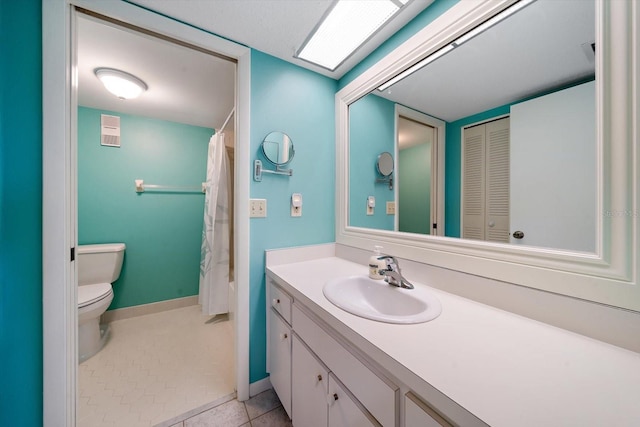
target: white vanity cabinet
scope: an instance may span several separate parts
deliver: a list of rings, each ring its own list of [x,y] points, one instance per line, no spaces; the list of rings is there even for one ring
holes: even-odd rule
[[[267,281],[268,363],[271,383],[295,427],[453,427],[437,410],[394,377],[389,375],[384,368],[373,362],[352,343],[347,340],[302,302],[292,297],[271,279]]]
[[[398,388],[380,378],[306,315],[281,288],[269,280],[267,293],[268,309],[268,367],[271,383],[295,427],[338,427],[351,426],[355,427],[384,426],[394,427],[398,426]]]

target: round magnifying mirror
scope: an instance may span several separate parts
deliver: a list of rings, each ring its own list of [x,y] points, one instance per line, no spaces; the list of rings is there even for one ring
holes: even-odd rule
[[[392,155],[388,152],[383,152],[378,156],[377,161],[377,169],[380,174],[384,177],[388,177],[393,173],[394,169],[394,163]]]
[[[263,156],[271,163],[276,166],[283,166],[289,163],[294,158],[294,146],[289,136],[282,132],[275,131],[268,134],[264,139],[261,145]]]

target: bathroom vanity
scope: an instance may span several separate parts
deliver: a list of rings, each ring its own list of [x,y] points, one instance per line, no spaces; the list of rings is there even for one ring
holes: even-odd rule
[[[443,311],[435,320],[416,324],[392,324],[366,319],[343,311],[324,297],[323,288],[326,282],[336,278],[367,274],[367,266],[334,256],[330,244],[320,249],[286,249],[267,252],[267,292],[268,368],[272,384],[295,426],[496,426],[565,426],[636,425],[640,419],[640,354],[430,287],[431,278],[408,276],[417,288],[428,288],[440,301]]]

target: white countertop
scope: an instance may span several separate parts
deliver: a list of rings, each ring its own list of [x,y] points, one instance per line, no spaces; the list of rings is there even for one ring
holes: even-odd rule
[[[493,426],[640,426],[640,354],[614,346],[432,288],[442,304],[442,315],[429,322],[412,325],[395,325],[368,320],[348,313],[335,306],[324,297],[322,289],[325,282],[334,278],[367,273],[367,267],[334,257],[267,267],[268,274],[298,299],[348,338],[355,338],[355,345],[372,346],[382,354],[434,388],[486,423]],[[424,286],[408,277],[417,286]],[[384,366],[393,373],[394,367]]]

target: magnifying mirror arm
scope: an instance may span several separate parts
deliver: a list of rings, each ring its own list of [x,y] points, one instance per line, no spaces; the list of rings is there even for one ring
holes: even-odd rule
[[[254,181],[258,182],[262,181],[262,174],[265,173],[280,175],[292,176],[293,170],[291,169],[283,169],[277,165],[275,170],[264,169],[260,160],[254,160]]]
[[[393,190],[393,180],[392,176],[388,176],[388,177],[381,178],[377,178],[376,181],[376,183],[380,183],[384,182],[384,183],[388,182],[389,184],[389,190]]]

